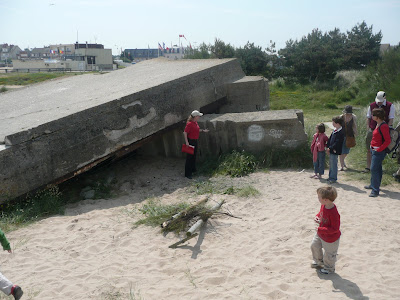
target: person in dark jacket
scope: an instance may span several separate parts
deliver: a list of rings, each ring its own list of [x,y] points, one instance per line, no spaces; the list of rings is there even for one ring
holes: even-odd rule
[[[333,184],[331,183],[336,183],[337,179],[338,167],[338,158],[340,154],[341,156],[344,138],[344,132],[342,129],[343,123],[343,119],[339,116],[332,118],[332,124],[335,129],[330,136],[327,143],[327,153],[329,156],[329,174],[328,183]]]

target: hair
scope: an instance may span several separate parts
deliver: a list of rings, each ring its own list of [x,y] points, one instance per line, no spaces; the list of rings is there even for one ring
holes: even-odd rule
[[[319,133],[324,133],[325,131],[325,127],[324,123],[321,123],[316,126],[318,130]]]
[[[376,108],[372,110],[372,116],[375,116],[381,120],[384,120],[385,116],[385,112],[383,108]]]
[[[321,196],[323,199],[327,199],[333,202],[334,202],[337,197],[337,191],[335,187],[329,186],[324,186],[326,187],[321,187],[317,189],[317,194]]]
[[[194,117],[190,114],[187,120],[187,123],[191,122],[192,120],[193,122]]]
[[[339,116],[335,116],[337,117],[333,117],[332,120],[332,121],[341,125],[342,127],[343,125],[343,119]]]

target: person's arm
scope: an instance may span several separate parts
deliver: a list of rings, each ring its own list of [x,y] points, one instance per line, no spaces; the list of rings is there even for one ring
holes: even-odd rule
[[[188,137],[187,136],[187,132],[183,132],[184,137],[186,145],[189,146]]]
[[[388,119],[389,117],[389,120],[388,125],[390,126],[394,126],[393,125],[395,114],[395,108],[393,104],[392,104],[390,108]]]
[[[357,118],[354,114],[353,116],[353,132],[355,137],[358,133],[357,122]]]
[[[367,115],[366,114],[367,120],[366,118],[367,124],[367,129],[369,129],[370,123],[372,119],[371,111],[370,106],[368,106]]]
[[[330,139],[329,148],[329,152],[335,154],[336,152],[336,148],[339,141],[339,132],[334,133],[336,134],[332,134],[332,138]]]
[[[384,139],[384,143],[377,149],[376,150],[377,152],[381,152],[385,150],[389,145],[391,141],[390,133],[389,131],[389,127],[387,124],[383,124],[383,127],[382,124],[379,128],[382,133]]]
[[[8,241],[4,233],[0,230],[0,242],[3,248],[3,250],[7,250],[9,253],[11,250],[10,243]]]

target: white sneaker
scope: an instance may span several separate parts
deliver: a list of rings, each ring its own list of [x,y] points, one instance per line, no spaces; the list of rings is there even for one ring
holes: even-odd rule
[[[335,273],[326,269],[322,268],[323,269],[318,270],[320,274],[325,275],[329,275],[327,274]]]

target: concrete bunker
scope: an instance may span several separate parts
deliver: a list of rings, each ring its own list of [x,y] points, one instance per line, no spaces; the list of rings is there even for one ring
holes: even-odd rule
[[[158,154],[161,148],[164,155],[181,155],[180,148],[183,140],[181,125],[193,109],[199,108],[208,114],[218,113],[213,120],[204,118],[202,122],[216,123],[215,135],[209,135],[210,141],[204,142],[204,151],[212,152],[212,146],[225,149],[223,141],[224,132],[231,133],[229,127],[233,114],[248,111],[253,113],[244,114],[236,133],[239,148],[244,145],[244,127],[259,126],[261,118],[266,118],[273,123],[273,113],[266,114],[269,107],[269,98],[268,83],[263,77],[246,77],[236,59],[208,60],[192,60],[170,61],[161,58],[140,63],[119,71],[101,75],[97,74],[71,77],[43,83],[0,95],[0,203],[51,183],[58,183],[81,173],[106,160],[118,158],[142,146],[150,153]],[[298,113],[291,112],[291,119],[298,119]],[[162,140],[163,147],[153,147]],[[252,129],[250,136],[258,135]],[[297,128],[301,122],[293,123]]]

